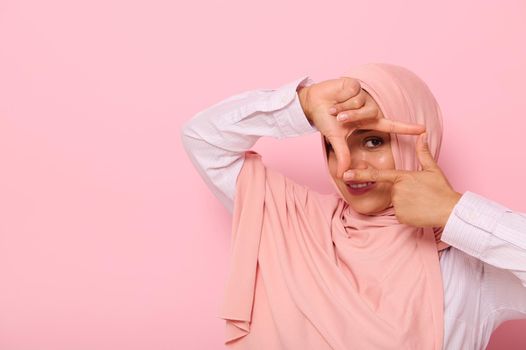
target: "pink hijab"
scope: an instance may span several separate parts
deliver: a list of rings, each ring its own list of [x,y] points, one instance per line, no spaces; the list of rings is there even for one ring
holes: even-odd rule
[[[391,207],[373,217],[356,213],[343,199],[334,182],[338,193],[320,194],[265,166],[259,153],[247,151],[242,169],[237,178],[232,230],[230,271],[220,315],[226,322],[226,346],[233,349],[420,349],[443,349],[443,290],[438,251],[449,246],[438,240],[432,229],[418,229],[398,223]],[[366,64],[344,74],[359,79],[363,87],[377,101],[386,118],[426,124],[430,151],[437,158],[442,134],[440,110],[428,87],[413,73],[401,67],[387,64]],[[417,170],[418,166],[415,150],[415,136],[402,136],[392,134],[392,148],[397,169]],[[325,156],[325,143],[321,137]]]

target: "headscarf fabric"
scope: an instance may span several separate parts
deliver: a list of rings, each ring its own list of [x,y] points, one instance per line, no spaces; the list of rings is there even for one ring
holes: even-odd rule
[[[339,193],[321,194],[265,166],[259,153],[246,150],[242,168],[237,179],[232,228],[230,269],[219,317],[226,321],[225,346],[234,349],[339,349],[443,349],[443,291],[438,252],[448,246],[438,241],[434,230],[415,228],[398,223],[391,207],[376,215],[363,215],[354,211]],[[359,79],[364,89],[372,95],[387,118],[426,125],[431,153],[437,158],[441,139],[441,117],[439,108],[426,85],[413,73],[401,67],[385,64],[369,64],[354,68],[345,75]],[[413,138],[393,134],[391,140],[396,169],[418,170]],[[326,154],[322,135],[323,154]]]

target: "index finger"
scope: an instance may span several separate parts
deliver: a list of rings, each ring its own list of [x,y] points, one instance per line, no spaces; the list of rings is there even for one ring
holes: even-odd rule
[[[343,177],[345,181],[353,180],[354,181],[368,181],[372,182],[383,181],[388,181],[394,183],[400,180],[402,176],[406,173],[406,171],[398,170],[390,170],[392,169],[381,170],[372,168],[370,169],[355,169],[345,172]]]
[[[378,119],[360,121],[358,128],[361,129],[368,129],[380,131],[389,133],[408,134],[415,135],[423,133],[426,129],[424,125],[407,123],[392,120],[383,118]]]

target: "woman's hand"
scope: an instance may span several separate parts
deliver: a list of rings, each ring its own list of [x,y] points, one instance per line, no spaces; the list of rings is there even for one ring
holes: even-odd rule
[[[426,133],[418,137],[416,148],[418,159],[422,167],[421,171],[384,170],[372,169],[355,169],[344,174],[344,180],[367,181],[388,181],[393,183],[391,194],[396,217],[400,223],[418,227],[444,227],[446,224],[453,209],[463,195],[455,191],[444,174],[431,155],[426,140]]]
[[[337,177],[342,178],[343,174],[350,166],[350,153],[347,143],[347,137],[356,129],[372,129],[386,132],[408,134],[420,134],[426,130],[423,126],[392,121],[384,118],[382,113],[373,102],[372,97],[362,89],[358,80],[348,77],[341,77],[337,79],[332,79],[313,84],[298,90],[298,94],[302,108],[307,118],[325,137],[331,144],[337,159]],[[339,121],[335,115],[347,114],[347,119]]]

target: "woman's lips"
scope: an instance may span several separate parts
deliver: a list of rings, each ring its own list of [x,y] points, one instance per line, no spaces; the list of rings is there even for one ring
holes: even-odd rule
[[[369,191],[375,187],[376,183],[377,182],[359,182],[351,181],[346,183],[346,185],[349,191],[352,195],[361,195]]]

